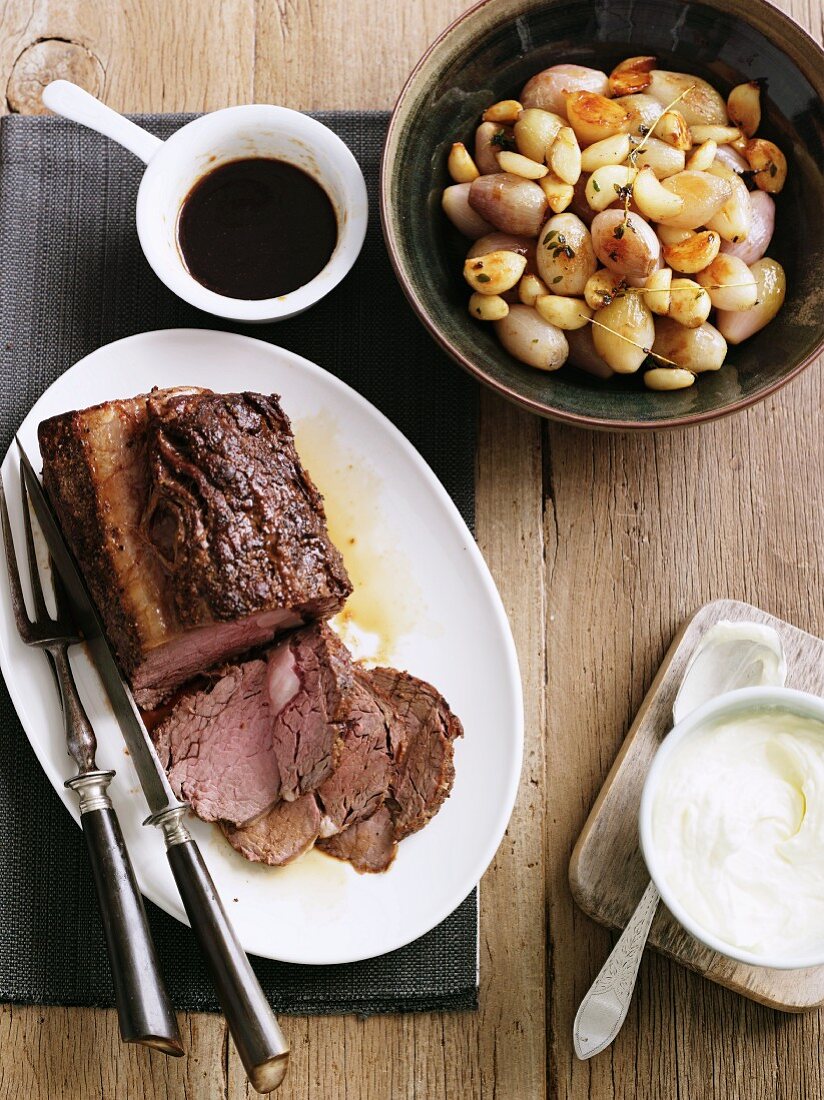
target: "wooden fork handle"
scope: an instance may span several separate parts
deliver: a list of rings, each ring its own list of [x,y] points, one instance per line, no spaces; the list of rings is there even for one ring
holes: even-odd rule
[[[81,822],[87,846],[110,962],[121,1037],[124,1042],[141,1044],[173,1056],[183,1055],[183,1049],[174,1012],[165,985],[149,930],[143,902],[123,838],[118,819],[107,791],[114,772],[93,771],[80,774],[64,784],[78,793],[80,800]]]

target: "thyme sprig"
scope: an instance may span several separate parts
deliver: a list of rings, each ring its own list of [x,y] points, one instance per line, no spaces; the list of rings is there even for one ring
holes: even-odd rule
[[[628,343],[655,359],[667,364],[668,366],[679,369],[689,369],[687,368],[681,368],[679,364],[643,345],[597,321],[593,318],[579,313],[579,317],[593,325],[611,333],[611,334]]]

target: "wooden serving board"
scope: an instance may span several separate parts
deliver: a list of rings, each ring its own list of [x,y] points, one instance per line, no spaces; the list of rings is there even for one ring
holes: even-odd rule
[[[657,746],[672,726],[672,709],[676,692],[695,647],[707,629],[722,620],[751,620],[772,626],[782,638],[787,664],[787,686],[824,695],[824,642],[755,607],[734,600],[719,600],[704,606],[680,629],[663,661],[595,803],[573,851],[569,871],[570,886],[576,902],[592,919],[609,926],[623,929],[650,879],[639,848],[637,820],[643,783]],[[700,944],[675,921],[662,902],[651,929],[649,943],[661,952],[706,977],[760,1003],[787,1012],[803,1012],[824,1004],[824,967],[784,971],[749,966],[731,961]]]

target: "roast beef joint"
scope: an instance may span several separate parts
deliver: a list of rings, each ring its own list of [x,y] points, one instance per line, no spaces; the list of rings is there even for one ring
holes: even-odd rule
[[[355,662],[327,620],[341,610],[352,588],[341,555],[328,536],[323,500],[296,452],[292,428],[276,396],[176,388],[67,413],[42,422],[39,429],[44,482],[70,546],[82,570],[120,664],[140,706],[155,713],[151,735],[175,793],[203,820],[216,823],[232,847],[249,860],[279,866],[293,861],[314,846],[366,873],[387,870],[402,839],[424,827],[448,796],[454,779],[453,744],[463,727],[433,685],[391,668],[368,669]]]

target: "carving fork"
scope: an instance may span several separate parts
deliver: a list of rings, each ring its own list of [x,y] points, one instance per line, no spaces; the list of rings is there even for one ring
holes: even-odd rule
[[[109,957],[122,1041],[143,1044],[171,1056],[184,1054],[174,1013],[158,963],[141,896],[113,805],[107,791],[115,771],[100,771],[96,765],[96,738],[75,685],[68,657],[68,647],[82,640],[70,614],[59,575],[51,570],[57,618],[50,616],[43,596],[33,538],[27,491],[21,468],[21,495],[34,614],[31,619],[26,609],[3,486],[0,478],[0,510],[14,617],[22,642],[46,652],[60,695],[68,753],[78,767],[77,774],[64,784],[79,795],[81,823],[86,841]]]

